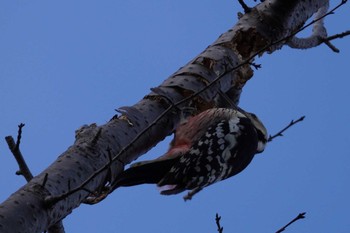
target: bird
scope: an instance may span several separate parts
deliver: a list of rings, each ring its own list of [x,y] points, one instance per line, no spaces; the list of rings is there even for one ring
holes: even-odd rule
[[[118,188],[143,184],[156,184],[159,188],[161,194],[166,195],[178,194],[184,191],[189,190],[188,194],[184,196],[184,200],[190,200],[193,196],[204,188],[215,183],[226,179],[239,173],[247,167],[252,160],[255,154],[263,152],[267,143],[267,131],[265,127],[255,114],[247,112],[238,107],[236,108],[212,108],[204,111],[181,122],[177,128],[173,139],[167,152],[158,158],[152,160],[137,162],[133,164],[119,175],[111,185],[110,192]]]

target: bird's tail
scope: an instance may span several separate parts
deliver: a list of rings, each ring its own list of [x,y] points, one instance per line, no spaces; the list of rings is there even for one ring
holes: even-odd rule
[[[176,159],[172,158],[173,159],[166,159],[143,162],[138,163],[134,166],[132,166],[120,174],[112,185],[112,190],[117,189],[115,188],[121,187],[132,186],[142,184],[157,184],[166,174],[170,170],[174,163],[175,163]]]

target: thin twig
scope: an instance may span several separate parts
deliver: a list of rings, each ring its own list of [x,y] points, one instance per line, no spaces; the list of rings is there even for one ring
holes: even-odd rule
[[[245,0],[238,0],[239,3],[242,7],[245,13],[247,13],[251,12],[251,10],[252,8],[247,5],[244,1]]]
[[[244,61],[232,68],[227,70],[212,81],[208,85],[204,87],[200,90],[181,100],[175,103],[170,102],[170,106],[162,113],[150,124],[143,130],[128,144],[120,150],[118,154],[113,157],[112,161],[115,161],[124,153],[146,132],[152,127],[158,123],[162,118],[175,108],[193,99],[213,86],[224,77],[228,74],[250,63],[252,59],[266,51],[270,47],[280,43],[287,40],[306,28],[310,26],[316,22],[331,14],[346,2],[345,0],[341,0],[343,1],[326,14],[319,18],[314,20],[287,36],[279,40],[272,42],[256,52]],[[47,205],[52,205],[61,200],[66,198],[70,195],[80,190],[93,179],[97,176],[104,171],[109,168],[110,161],[107,163],[86,179],[82,184],[75,188],[61,195],[57,196],[51,196],[46,198]]]
[[[346,31],[342,33],[336,34],[332,36],[330,36],[328,37],[324,39],[328,41],[332,40],[342,38],[346,36],[350,35],[350,30],[349,30],[347,31]]]
[[[221,215],[220,217],[218,213],[216,213],[216,215],[215,219],[217,227],[217,231],[220,233],[223,233],[223,226],[222,228],[220,222],[221,218]]]
[[[15,142],[12,136],[6,136],[5,139],[9,147],[9,148],[13,155],[19,167],[19,171],[16,172],[17,175],[23,175],[23,176],[26,180],[28,183],[33,177],[33,176],[24,159],[19,147],[20,147],[20,142],[22,135],[22,129],[24,126],[24,124],[22,123],[17,127],[19,128],[17,138],[17,142]]]
[[[350,31],[345,31],[345,32],[333,35],[323,39],[322,42],[328,46],[331,50],[337,53],[341,52],[340,51],[340,50],[333,45],[330,41],[335,39],[342,38],[346,36],[350,35]]]
[[[330,41],[326,40],[324,40],[323,43],[329,47],[333,52],[338,53],[341,51],[339,49],[334,46],[336,45],[333,45]]]
[[[293,119],[285,128],[284,128],[274,135],[272,136],[270,135],[268,139],[268,142],[270,142],[277,137],[279,137],[283,136],[283,133],[291,127],[299,122],[303,121],[305,118],[305,116],[303,116],[298,119],[294,121]]]
[[[277,231],[276,232],[276,233],[280,233],[284,231],[287,227],[297,221],[297,220],[304,219],[305,217],[306,212],[302,212],[304,213],[299,213],[298,216],[297,216],[291,221],[283,227]]]
[[[22,129],[25,125],[24,123],[20,123],[18,126],[18,130],[17,139],[16,143],[15,150],[18,150],[19,148],[20,143],[22,135]]]
[[[253,62],[248,63],[255,68],[257,70],[261,68],[262,67],[261,64],[257,64]]]

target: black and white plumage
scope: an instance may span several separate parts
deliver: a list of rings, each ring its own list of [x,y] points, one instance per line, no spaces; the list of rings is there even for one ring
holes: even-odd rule
[[[248,166],[255,154],[263,151],[267,141],[267,132],[264,126],[261,122],[255,115],[239,109],[213,108],[192,117],[180,124],[176,131],[174,138],[167,153],[160,157],[154,160],[139,162],[134,164],[128,169],[121,173],[117,180],[111,186],[111,190],[123,186],[130,186],[147,183],[151,183],[156,184],[160,187],[161,193],[166,195],[179,193],[186,190],[191,190],[188,195],[183,198],[190,199],[196,193],[205,187],[217,182],[228,178],[240,172]]]

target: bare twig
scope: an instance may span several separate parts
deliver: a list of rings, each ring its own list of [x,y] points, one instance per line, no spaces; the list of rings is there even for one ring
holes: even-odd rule
[[[18,130],[17,139],[15,147],[15,150],[18,150],[19,148],[20,142],[22,135],[22,129],[25,125],[24,123],[20,123],[18,126]]]
[[[329,47],[333,52],[338,53],[341,51],[336,47],[329,41],[328,40],[324,40],[323,43]]]
[[[245,13],[247,13],[251,12],[251,10],[252,8],[247,5],[244,1],[245,0],[238,0],[239,3],[242,7]]]
[[[327,37],[325,40],[330,41],[335,39],[342,38],[346,36],[349,36],[350,34],[350,30],[346,31],[342,33],[336,34],[332,36]]]
[[[295,120],[293,120],[284,128],[274,135],[272,136],[270,135],[268,139],[268,142],[270,142],[277,137],[283,136],[283,133],[288,129],[299,122],[303,121],[305,118],[305,116],[303,116],[298,119],[294,121]]]
[[[262,67],[261,64],[257,64],[253,62],[249,62],[249,64],[255,68],[257,70],[261,68]]]
[[[350,31],[345,31],[345,32],[333,35],[334,36],[330,36],[322,40],[322,42],[328,46],[331,50],[337,53],[338,53],[341,51],[333,45],[330,41],[335,39],[342,38],[346,36],[350,35]]]
[[[221,215],[220,217],[218,213],[216,213],[216,215],[215,219],[217,227],[217,231],[220,233],[223,233],[223,226],[222,228],[220,222],[221,218]]]
[[[297,221],[297,220],[304,219],[305,217],[306,212],[302,212],[304,213],[299,213],[297,217],[296,217],[291,221],[283,227],[277,231],[276,232],[276,233],[280,233],[284,231],[287,227]]]
[[[6,136],[5,139],[9,147],[9,148],[13,155],[16,160],[19,167],[19,171],[16,172],[17,175],[23,175],[23,176],[26,180],[28,183],[33,177],[33,176],[26,163],[20,150],[20,142],[22,135],[22,128],[26,125],[22,123],[18,126],[19,130],[18,128],[17,142],[15,142],[12,136]]]

